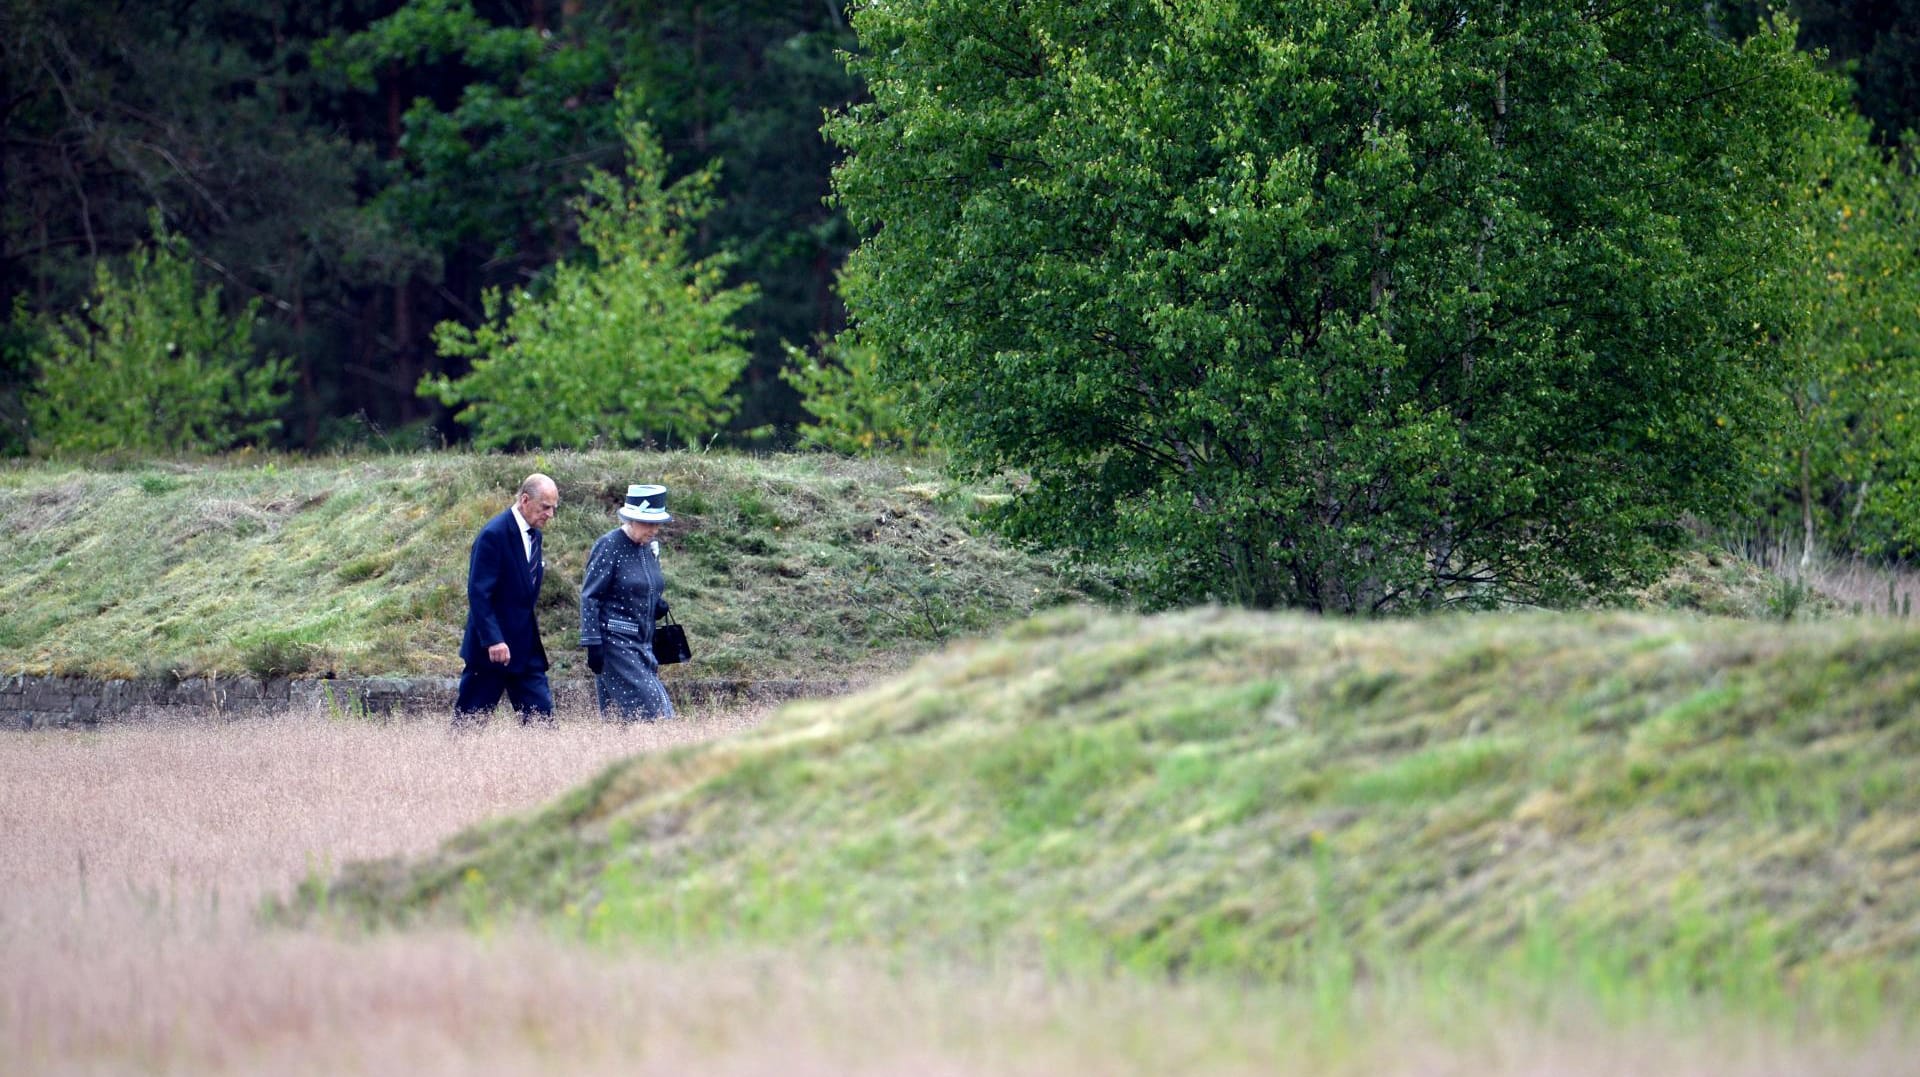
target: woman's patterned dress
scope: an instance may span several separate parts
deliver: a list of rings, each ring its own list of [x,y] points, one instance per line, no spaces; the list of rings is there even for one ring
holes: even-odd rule
[[[674,716],[674,708],[658,675],[658,666],[652,648],[655,619],[667,612],[663,575],[653,545],[633,542],[618,526],[597,540],[590,554],[580,595],[581,646],[598,645],[603,648],[603,669],[596,679],[599,705],[603,713],[615,707],[623,720],[654,720]]]

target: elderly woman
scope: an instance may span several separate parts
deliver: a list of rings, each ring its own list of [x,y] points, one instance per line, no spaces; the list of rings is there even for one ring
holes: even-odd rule
[[[617,514],[622,524],[599,538],[591,550],[580,595],[581,642],[588,652],[588,666],[596,675],[598,702],[603,713],[615,707],[624,721],[653,720],[674,716],[674,709],[658,675],[658,664],[652,649],[655,621],[669,611],[655,540],[663,524],[673,519],[666,509],[666,487],[658,485],[631,485]]]

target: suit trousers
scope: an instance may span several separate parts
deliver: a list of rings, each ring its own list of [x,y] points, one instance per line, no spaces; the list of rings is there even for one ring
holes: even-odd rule
[[[515,674],[498,665],[483,668],[467,667],[460,679],[455,710],[456,725],[494,711],[504,693],[523,724],[536,720],[552,721],[553,704],[547,676],[544,670]]]

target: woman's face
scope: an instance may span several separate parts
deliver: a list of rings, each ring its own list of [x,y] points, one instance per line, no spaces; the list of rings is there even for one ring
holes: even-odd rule
[[[661,530],[662,525],[658,523],[649,523],[630,521],[623,521],[623,528],[630,539],[637,543],[646,543],[652,541]]]

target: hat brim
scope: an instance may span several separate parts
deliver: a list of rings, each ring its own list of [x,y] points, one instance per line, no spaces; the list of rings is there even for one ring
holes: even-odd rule
[[[617,513],[621,520],[629,522],[654,523],[663,523],[672,521],[672,516],[664,511],[640,510],[633,510],[626,506],[622,506]]]

